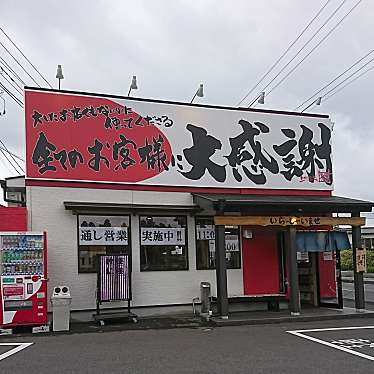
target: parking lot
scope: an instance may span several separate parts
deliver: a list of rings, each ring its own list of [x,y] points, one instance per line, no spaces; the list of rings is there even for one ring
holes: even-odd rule
[[[0,339],[0,343],[11,343],[15,345],[0,345],[0,370],[1,374],[36,373],[188,373],[314,373],[338,372],[343,373],[367,373],[373,370],[374,350],[374,324],[372,319],[366,319],[284,324],[226,327],[218,328],[184,328],[164,330],[152,330],[56,335],[37,335],[12,338],[3,335]],[[28,346],[18,347],[19,351],[4,358],[4,353],[17,348],[17,343],[34,343]]]
[[[348,327],[326,328],[287,331],[291,334],[307,340],[315,342],[331,348],[336,349],[374,362],[374,337],[373,332],[374,326],[346,326]]]

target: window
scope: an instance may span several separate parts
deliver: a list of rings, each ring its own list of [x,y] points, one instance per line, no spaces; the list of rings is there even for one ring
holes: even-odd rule
[[[196,217],[196,265],[198,270],[215,269],[215,227],[212,217]],[[241,264],[240,244],[239,235],[239,226],[225,226],[226,265],[228,269],[241,269]]]
[[[96,273],[96,255],[101,254],[130,253],[130,248],[129,231],[130,221],[129,216],[88,216],[78,215],[78,273]]]
[[[186,216],[140,216],[140,245],[141,271],[183,270],[188,270],[186,219]]]

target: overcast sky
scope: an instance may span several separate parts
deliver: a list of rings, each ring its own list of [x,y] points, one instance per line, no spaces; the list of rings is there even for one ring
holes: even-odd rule
[[[204,83],[205,96],[196,102],[235,106],[296,37],[327,0],[255,0],[143,1],[97,1],[81,1],[0,0],[0,25],[55,87],[57,83],[55,77],[57,64],[62,64],[65,77],[61,86],[66,89],[126,95],[132,75],[137,75],[139,88],[135,96],[189,102],[199,83]],[[345,196],[374,200],[374,174],[372,169],[374,130],[372,112],[374,70],[373,70],[312,111],[329,114],[335,123],[333,135],[335,194]],[[335,31],[267,98],[263,108],[289,110],[293,109],[357,60],[373,49],[374,31],[373,26],[374,0],[363,0]],[[7,105],[7,115],[0,117],[0,137],[12,151],[24,156],[25,145],[23,111],[4,95]],[[343,0],[330,0],[320,17],[295,47],[301,47],[339,5]],[[305,52],[308,52],[358,0],[347,0],[316,41]],[[14,174],[0,160],[0,179]],[[0,55],[21,73],[17,66],[0,46]],[[297,52],[296,48],[286,57],[284,64]],[[253,95],[258,94],[269,79],[254,91]],[[0,35],[0,41],[10,47],[4,35]]]

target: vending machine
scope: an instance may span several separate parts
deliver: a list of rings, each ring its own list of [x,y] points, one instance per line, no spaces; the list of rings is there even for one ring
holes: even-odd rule
[[[0,232],[0,329],[13,328],[17,326],[41,326],[47,324],[47,270],[46,247],[46,237],[45,233],[33,232]]]

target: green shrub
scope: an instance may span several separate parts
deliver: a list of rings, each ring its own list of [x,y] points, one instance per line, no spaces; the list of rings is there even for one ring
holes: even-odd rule
[[[344,271],[349,270],[353,270],[353,261],[352,250],[342,250],[340,251],[341,261],[341,269]]]
[[[374,273],[374,251],[370,250],[369,252],[367,249],[367,272],[370,273]]]
[[[341,252],[340,250],[341,258],[341,268],[343,271],[348,270],[353,270],[353,261],[352,250],[342,250]],[[374,273],[374,251],[370,250],[367,250],[367,272],[370,273]]]

